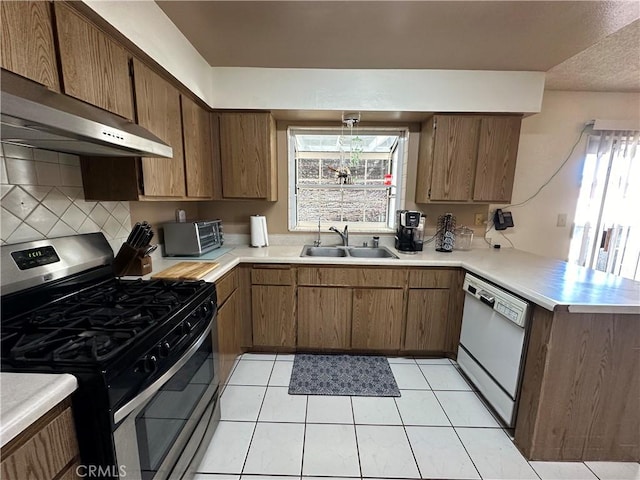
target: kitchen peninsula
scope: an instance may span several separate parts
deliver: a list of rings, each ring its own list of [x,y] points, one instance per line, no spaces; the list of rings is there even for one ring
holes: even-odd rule
[[[636,401],[640,395],[638,353],[640,345],[640,285],[636,282],[516,250],[479,248],[444,255],[429,249],[419,254],[397,259],[316,258],[300,257],[301,246],[273,246],[261,249],[238,247],[217,259],[219,266],[204,280],[218,282],[231,272],[239,272],[238,292],[243,300],[237,316],[242,339],[241,350],[259,350],[252,343],[251,311],[251,272],[271,270],[291,278],[289,286],[294,290],[300,282],[299,270],[309,267],[367,270],[372,269],[379,273],[385,270],[471,272],[535,304],[531,320],[523,382],[515,431],[515,443],[529,460],[602,460],[635,461],[639,460],[640,403]],[[154,261],[154,270],[159,271],[176,262],[159,256]],[[461,284],[455,280],[450,293],[458,304],[462,300]],[[291,351],[301,348],[295,345],[286,347],[273,346],[270,350]],[[386,353],[407,354],[402,345],[398,351]],[[294,313],[293,326],[299,328],[300,324]],[[455,347],[444,353],[455,357]],[[459,324],[452,329],[459,337]],[[300,315],[302,304],[293,309]],[[452,311],[461,313],[461,304]]]

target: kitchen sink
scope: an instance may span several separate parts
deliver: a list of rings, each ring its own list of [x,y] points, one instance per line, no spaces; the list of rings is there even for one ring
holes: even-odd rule
[[[301,256],[324,257],[344,257],[348,255],[345,249],[340,247],[325,247],[305,246]]]
[[[332,247],[317,247],[309,245],[305,245],[302,250],[301,257],[335,257],[378,258],[399,258],[385,247],[378,247],[374,248],[370,247],[344,247],[340,246]]]
[[[348,249],[349,255],[353,257],[368,258],[399,258],[385,247],[369,248],[371,247],[349,247]]]

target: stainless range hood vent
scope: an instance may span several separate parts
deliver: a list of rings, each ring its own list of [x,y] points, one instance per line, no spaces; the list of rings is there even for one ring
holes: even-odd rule
[[[129,157],[137,156],[170,158],[174,155],[171,147],[142,127],[114,114],[110,113],[71,97],[54,92],[36,83],[2,69],[0,86],[1,90],[0,109],[1,115],[0,136],[2,142],[42,149],[88,156],[106,156]]]

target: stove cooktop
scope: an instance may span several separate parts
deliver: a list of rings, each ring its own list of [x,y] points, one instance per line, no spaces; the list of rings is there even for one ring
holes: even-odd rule
[[[204,282],[189,282],[158,280],[151,281],[110,279],[104,282],[65,296],[9,319],[3,319],[2,340],[2,358],[14,363],[70,363],[82,365],[108,362],[118,357],[162,325],[171,321],[179,310],[190,304],[203,292],[211,288]],[[23,311],[28,310],[31,305],[24,305]]]

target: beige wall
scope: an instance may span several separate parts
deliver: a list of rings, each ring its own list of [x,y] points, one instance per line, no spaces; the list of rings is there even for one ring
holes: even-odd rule
[[[545,91],[541,113],[527,118],[523,122],[514,185],[513,204],[522,202],[534,193],[553,173],[566,158],[585,124],[593,119],[630,120],[640,123],[640,93],[612,93]],[[513,212],[515,227],[506,231],[516,248],[547,256],[564,260],[568,257],[571,229],[580,187],[582,164],[586,143],[586,134],[581,140],[570,159],[560,172],[541,193],[525,205],[507,209]],[[556,227],[557,215],[567,213],[567,227]],[[492,231],[489,235],[495,242],[507,244],[501,236]]]

